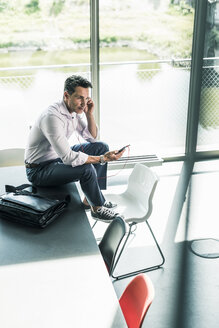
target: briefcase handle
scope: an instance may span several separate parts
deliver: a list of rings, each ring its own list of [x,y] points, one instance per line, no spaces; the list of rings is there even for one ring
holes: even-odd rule
[[[8,192],[12,192],[16,193],[17,192],[30,187],[32,188],[32,192],[30,192],[34,194],[37,193],[37,188],[34,186],[30,184],[21,184],[23,185],[15,186],[17,187],[10,185],[5,185],[5,191]]]
[[[16,187],[11,185],[5,185],[5,189],[6,193],[12,192],[17,194],[21,194],[32,195],[36,197],[42,198],[46,198],[44,197],[39,195],[35,195],[37,192],[37,188],[34,186],[30,184],[23,184]],[[68,203],[72,200],[71,199],[70,195],[66,195],[64,200]],[[22,190],[28,188],[30,187],[32,188],[32,192],[27,191],[23,191],[23,193],[22,194]]]

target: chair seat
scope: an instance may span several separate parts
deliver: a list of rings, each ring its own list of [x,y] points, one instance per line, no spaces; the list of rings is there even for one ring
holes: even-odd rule
[[[147,212],[145,208],[141,204],[138,200],[139,199],[135,198],[131,195],[125,192],[121,194],[107,194],[106,196],[106,200],[117,204],[116,210],[119,214],[123,215],[126,222],[132,222],[136,220],[138,222],[142,222],[146,220],[145,215]]]

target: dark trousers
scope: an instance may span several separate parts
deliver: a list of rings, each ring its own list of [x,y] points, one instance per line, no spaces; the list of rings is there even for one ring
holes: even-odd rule
[[[82,189],[87,199],[91,206],[101,206],[105,203],[105,199],[100,189],[106,189],[107,179],[107,165],[94,164],[86,164],[79,166],[73,167],[69,165],[64,165],[61,159],[57,158],[57,159],[40,163],[36,168],[26,168],[27,177],[30,182],[37,186],[56,186],[64,184],[71,182],[79,181]],[[71,150],[77,151],[81,151],[89,155],[97,156],[103,154],[109,150],[108,145],[102,142],[97,142],[93,143],[84,143],[80,145],[74,145]]]

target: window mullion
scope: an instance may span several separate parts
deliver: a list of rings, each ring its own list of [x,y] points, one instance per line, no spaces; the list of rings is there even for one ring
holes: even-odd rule
[[[189,98],[188,107],[187,132],[186,137],[186,156],[190,159],[194,160],[196,151],[197,137],[199,118],[200,104],[201,86],[202,76],[203,56],[204,52],[205,30],[207,7],[207,0],[197,1],[196,2],[195,14],[194,29],[193,36],[192,59],[190,82]]]
[[[95,119],[98,126],[100,126],[100,100],[99,93],[100,95],[99,84],[99,0],[90,0],[90,10],[91,38],[91,81],[93,86],[92,93],[92,97],[94,101],[95,105]]]

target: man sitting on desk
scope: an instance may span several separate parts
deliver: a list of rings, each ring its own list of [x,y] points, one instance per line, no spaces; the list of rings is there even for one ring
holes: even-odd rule
[[[64,86],[64,91],[63,100],[55,103],[47,108],[39,117],[31,129],[25,153],[25,160],[26,172],[28,180],[37,186],[55,186],[75,181],[79,181],[85,196],[83,203],[85,209],[91,208],[91,213],[94,218],[106,222],[111,222],[118,214],[111,209],[117,205],[106,201],[101,191],[106,188],[107,162],[117,160],[122,156],[124,152],[110,151],[108,145],[97,140],[98,132],[94,117],[94,102],[89,96],[89,88],[93,87],[88,80],[80,76],[73,75],[66,79]],[[73,134],[77,134],[88,142],[81,144],[76,144],[70,147],[67,139]]]

